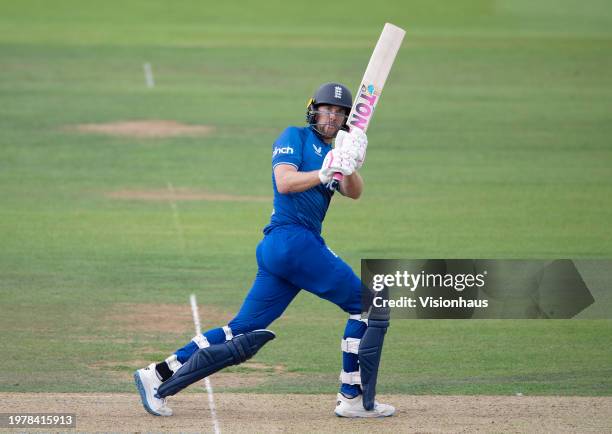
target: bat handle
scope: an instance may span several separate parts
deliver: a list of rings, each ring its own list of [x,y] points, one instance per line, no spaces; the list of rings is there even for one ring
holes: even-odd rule
[[[333,190],[337,190],[340,182],[343,180],[344,176],[342,173],[338,172],[337,172],[335,173],[334,174],[331,183],[331,187]]]

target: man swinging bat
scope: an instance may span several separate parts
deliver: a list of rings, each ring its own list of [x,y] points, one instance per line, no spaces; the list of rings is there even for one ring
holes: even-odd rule
[[[307,127],[288,127],[275,141],[272,148],[272,182],[274,194],[274,207],[270,222],[264,229],[264,236],[256,248],[258,269],[255,279],[237,315],[225,326],[209,330],[197,336],[166,359],[135,372],[134,377],[145,409],[155,416],[170,416],[172,412],[165,399],[188,386],[226,367],[244,362],[275,336],[267,327],[281,315],[300,290],[304,289],[337,305],[349,315],[341,345],[343,360],[335,414],[342,417],[382,417],[394,415],[395,407],[375,401],[375,389],[383,341],[389,319],[387,315],[378,313],[367,319],[362,318],[361,281],[349,266],[328,247],[321,236],[322,223],[335,190],[349,198],[358,199],[362,193],[364,182],[358,171],[364,163],[368,141],[365,133],[372,112],[403,36],[403,30],[393,27],[401,32],[399,42],[395,41],[396,47],[383,53],[386,72],[378,71],[373,84],[362,84],[360,94],[354,106],[350,90],[338,83],[325,83],[316,91],[307,106]],[[386,26],[363,78],[365,82],[386,30]],[[371,105],[364,108],[362,100]]]

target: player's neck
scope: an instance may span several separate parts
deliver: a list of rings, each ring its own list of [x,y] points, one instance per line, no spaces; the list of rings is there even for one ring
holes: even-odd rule
[[[334,137],[325,137],[316,127],[312,126],[311,127],[313,131],[314,131],[316,135],[320,140],[328,145],[331,145],[333,141]]]

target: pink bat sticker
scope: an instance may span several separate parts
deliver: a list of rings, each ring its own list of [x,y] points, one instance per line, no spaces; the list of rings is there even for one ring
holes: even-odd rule
[[[366,129],[373,111],[378,97],[374,93],[374,86],[372,85],[367,86],[362,85],[355,109],[349,122],[352,127],[356,127],[362,130]]]

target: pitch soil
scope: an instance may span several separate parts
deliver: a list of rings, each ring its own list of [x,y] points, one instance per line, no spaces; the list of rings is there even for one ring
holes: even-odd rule
[[[114,303],[101,321],[101,325],[128,331],[132,333],[145,332],[158,329],[162,323],[165,332],[184,333],[189,324],[193,321],[191,307],[187,304],[134,303]],[[233,315],[229,312],[203,305],[200,309],[200,316],[207,319],[201,325],[205,327],[211,327],[217,324],[225,324],[232,319]]]
[[[376,432],[400,433],[430,432],[442,433],[539,432],[612,432],[612,397],[543,397],[507,396],[427,396],[381,395],[379,400],[396,405],[397,414],[391,418],[354,420],[334,417],[335,397],[330,395],[285,395],[217,393],[215,397],[216,412],[221,433],[282,432],[364,433]],[[213,426],[206,393],[185,393],[170,398],[169,403],[175,412],[173,417],[154,417],[144,411],[137,394],[15,393],[0,393],[4,412],[71,412],[77,414],[77,427],[72,431],[118,432],[157,432],[161,431],[190,432],[213,432]]]
[[[161,138],[183,136],[205,136],[210,134],[214,131],[214,127],[205,125],[187,125],[171,120],[143,120],[139,121],[122,121],[109,123],[89,124],[83,124],[66,127],[66,130],[87,133],[138,138]]]
[[[206,201],[229,202],[261,202],[270,203],[272,199],[266,196],[257,196],[235,195],[186,189],[176,189],[172,190],[166,189],[160,190],[123,190],[105,193],[105,196],[112,199],[127,200],[150,201],[167,201],[171,202],[178,201]]]

